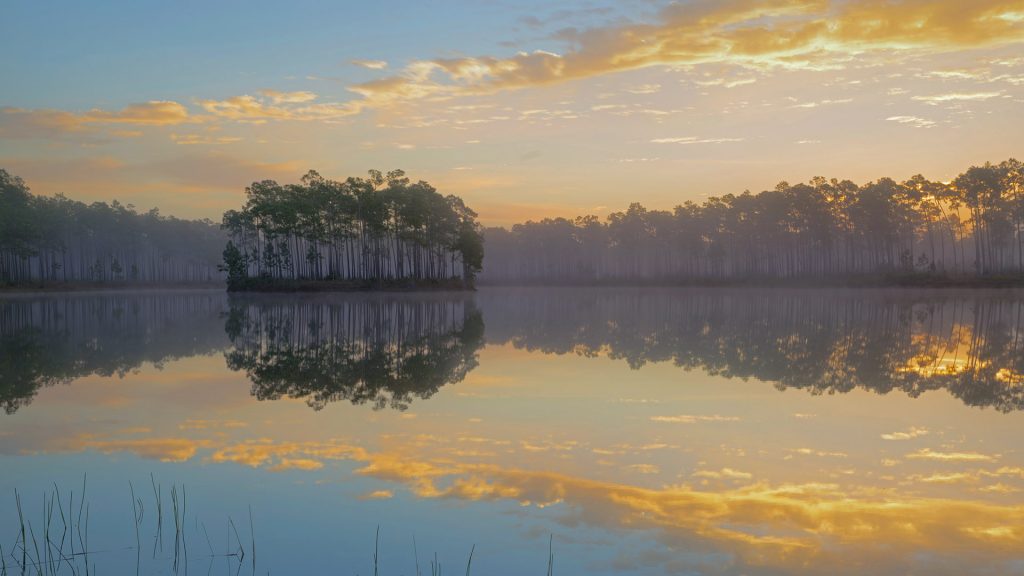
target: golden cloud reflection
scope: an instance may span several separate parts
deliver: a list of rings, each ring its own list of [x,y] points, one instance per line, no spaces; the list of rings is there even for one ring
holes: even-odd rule
[[[408,447],[374,452],[343,440],[284,442],[261,439],[212,446],[212,441],[169,438],[130,440],[80,438],[64,446],[107,452],[126,451],[166,461],[192,460],[203,447],[213,450],[205,460],[212,463],[233,463],[273,471],[317,471],[330,461],[357,462],[356,475],[400,485],[418,498],[503,502],[536,507],[563,506],[565,522],[581,521],[592,527],[616,530],[647,530],[656,532],[660,540],[672,546],[698,547],[729,554],[744,565],[815,571],[827,566],[855,566],[857,561],[869,558],[875,570],[897,565],[917,551],[937,551],[947,554],[982,554],[1011,560],[1024,545],[1024,507],[950,498],[919,497],[892,489],[813,482],[773,484],[755,479],[752,473],[725,468],[694,473],[695,478],[728,479],[736,483],[716,489],[698,489],[686,484],[641,487],[622,482],[595,480],[580,475],[459,460],[447,452],[432,458],[413,453]],[[931,475],[917,480],[934,483],[975,482],[986,476],[1010,480],[1023,475],[1020,469],[1006,466],[988,471]],[[972,453],[942,453],[923,449],[906,457],[986,462],[997,457]],[[394,498],[392,487],[378,487],[360,497],[371,500]],[[1002,483],[986,488],[988,492],[1009,493],[1017,489]]]

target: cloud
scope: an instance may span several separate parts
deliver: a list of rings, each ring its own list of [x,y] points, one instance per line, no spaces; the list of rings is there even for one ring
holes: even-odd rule
[[[904,115],[894,116],[886,118],[886,120],[910,125],[916,128],[930,128],[936,125],[934,121],[914,116]]]
[[[94,450],[106,454],[121,452],[127,452],[132,453],[139,457],[167,462],[181,462],[189,460],[197,453],[198,449],[207,445],[206,441],[181,438],[110,439],[100,438],[89,435],[83,435],[60,442],[55,448],[56,450],[78,452],[84,450]]]
[[[982,101],[1003,96],[1003,91],[997,92],[956,93],[943,94],[927,96],[916,96],[912,97],[913,100],[925,102],[934,105],[945,102],[962,101]]]
[[[268,440],[259,440],[222,447],[210,456],[210,461],[218,463],[232,462],[255,468],[264,467],[272,471],[297,470],[313,470],[321,468],[323,460],[361,459],[366,457],[366,452],[361,448],[334,441],[325,442],[289,443],[274,443]]]
[[[698,85],[706,87],[715,86],[721,86],[725,88],[731,88],[756,83],[757,79],[753,77],[746,77],[735,79],[717,78],[712,80],[698,81],[694,82]]]
[[[210,114],[219,118],[254,124],[261,124],[271,120],[317,121],[335,121],[358,113],[362,106],[357,102],[341,103],[312,103],[317,95],[306,92],[280,93],[264,90],[261,97],[245,95],[231,97],[224,100],[199,100],[198,105]]]
[[[269,98],[275,104],[306,103],[317,99],[317,94],[306,91],[284,92],[268,89],[259,91],[260,94]]]
[[[993,461],[998,459],[999,455],[990,455],[973,452],[937,452],[930,449],[921,449],[919,451],[907,454],[905,458],[912,459],[919,459],[941,461]]]
[[[214,137],[209,135],[195,134],[182,134],[172,133],[169,139],[180,145],[214,145],[234,143],[243,140],[239,137]]]
[[[204,122],[207,118],[192,115],[184,105],[173,101],[152,101],[144,103],[131,104],[118,111],[106,111],[99,108],[80,113],[49,109],[29,109],[9,107],[0,108],[0,135],[7,137],[42,137],[73,133],[89,133],[104,125],[167,126]],[[118,130],[114,134],[121,136],[139,136],[138,132]]]
[[[323,463],[317,460],[302,458],[281,458],[277,464],[268,468],[269,471],[278,472],[291,470],[310,471],[320,470],[323,466]]]
[[[626,469],[637,473],[646,475],[651,474],[657,474],[660,472],[660,468],[658,466],[650,464],[633,464],[631,465],[625,466]]]
[[[906,440],[928,435],[929,431],[925,428],[916,427],[912,427],[906,431],[882,434],[880,438],[887,440]]]
[[[355,59],[350,61],[351,64],[360,67],[372,70],[381,70],[388,67],[388,63],[383,60],[369,60]]]
[[[661,90],[661,85],[656,83],[646,84],[626,88],[625,91],[636,95],[645,95],[657,93]]]
[[[700,138],[692,137],[675,137],[659,138],[650,140],[651,143],[662,144],[681,144],[685,145],[696,144],[714,144],[736,142],[743,142],[744,138]]]
[[[849,103],[853,101],[852,97],[843,99],[828,99],[817,101],[791,105],[790,108],[816,108],[822,106],[838,104]]]
[[[392,491],[388,490],[375,490],[377,491],[372,491],[361,496],[360,495],[360,500],[372,500],[391,499],[394,495]]]
[[[836,0],[700,0],[693,2],[668,4],[654,23],[634,23],[560,32],[558,38],[568,43],[570,49],[561,54],[548,51],[520,52],[508,57],[480,56],[413,61],[396,75],[349,87],[371,106],[418,98],[440,98],[524,88],[655,66],[688,66],[704,64],[729,64],[752,68],[836,68],[855,58],[895,59],[899,53],[944,53],[968,48],[1021,43],[1024,22],[1005,16],[1017,13],[1020,3],[1006,0],[977,0],[966,4],[957,0],[922,0],[847,2]]]
[[[741,420],[737,417],[716,415],[688,415],[666,416],[653,416],[649,419],[654,422],[667,423],[672,423],[693,424],[703,422],[732,422]]]
[[[218,446],[208,461],[234,463],[273,471],[321,469],[326,461],[345,460],[361,463],[355,474],[405,487],[420,498],[472,501],[509,501],[539,507],[558,505],[564,514],[554,517],[575,527],[581,523],[594,528],[642,531],[677,549],[701,550],[727,556],[731,567],[769,572],[859,574],[868,566],[876,573],[919,572],[957,574],[971,571],[964,563],[983,555],[990,562],[1008,562],[1018,557],[1024,542],[1024,506],[942,498],[927,498],[868,487],[851,488],[821,483],[787,484],[750,483],[752,474],[729,468],[694,472],[693,478],[741,481],[743,486],[714,490],[699,490],[683,485],[648,488],[561,473],[455,460],[448,454],[432,459],[419,459],[404,450],[373,452],[343,441],[285,442],[257,440]],[[73,445],[107,451],[131,451],[146,457],[178,461],[192,458],[202,443],[185,439],[113,440],[80,437]],[[973,483],[971,476],[953,473],[919,477],[919,481],[942,484]],[[362,499],[386,499],[395,496],[391,487],[375,486]],[[639,473],[657,473],[657,468],[643,464],[624,467]],[[981,488],[990,492],[1011,492],[1015,487],[998,484]],[[668,572],[693,572],[693,567],[679,566]],[[996,473],[1016,474],[1021,470],[1007,468]]]
[[[699,491],[683,485],[651,489],[550,472],[505,468],[498,465],[418,462],[391,454],[367,454],[368,463],[358,473],[401,483],[419,497],[473,501],[510,501],[542,507],[558,504],[566,509],[566,522],[616,530],[655,530],[658,539],[675,547],[728,554],[733,567],[757,567],[773,572],[861,574],[865,565],[880,573],[912,572],[921,551],[928,550],[930,560],[941,560],[947,574],[963,573],[965,567],[954,565],[960,555],[984,553],[992,561],[1013,559],[1024,542],[1024,507],[934,498],[902,497],[894,493],[852,492],[830,484],[771,485],[759,483],[717,491]],[[747,473],[725,469],[719,472],[709,471],[698,477],[748,480]],[[694,571],[692,567],[678,567],[671,572]]]
[[[740,471],[729,468],[723,468],[719,471],[707,470],[703,470],[693,473],[692,476],[698,478],[721,479],[744,480],[750,480],[754,476],[750,473]]]

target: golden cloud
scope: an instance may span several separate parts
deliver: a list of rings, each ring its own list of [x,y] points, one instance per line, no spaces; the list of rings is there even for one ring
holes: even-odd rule
[[[94,450],[107,454],[118,452],[130,452],[142,458],[159,460],[166,462],[182,462],[193,458],[199,449],[208,445],[207,441],[184,438],[109,439],[98,438],[87,435],[83,435],[64,441],[55,448],[60,451],[69,451],[76,452],[86,450]]]
[[[360,102],[336,103],[311,103],[318,95],[308,92],[299,92],[285,93],[268,90],[264,90],[261,97],[246,95],[232,97],[224,100],[198,100],[199,106],[209,113],[220,118],[254,124],[261,124],[271,120],[324,121],[333,121],[356,114],[363,108]]]
[[[260,90],[260,94],[269,98],[276,104],[289,103],[303,103],[315,100],[318,96],[314,93],[306,91],[284,92],[270,89]]]
[[[521,52],[509,57],[483,56],[413,61],[398,75],[355,85],[349,89],[364,97],[366,105],[385,105],[401,100],[447,97],[529,87],[654,66],[685,66],[714,63],[738,65],[751,68],[835,68],[854,58],[908,49],[918,53],[938,53],[1024,41],[1024,24],[1018,16],[1024,7],[1020,0],[922,0],[842,2],[838,0],[707,0],[672,4],[663,9],[657,23],[624,25],[564,31],[558,36],[572,47],[562,55],[547,51]]]
[[[509,468],[498,465],[451,460],[451,455],[433,459],[416,458],[403,450],[372,452],[343,441],[279,442],[263,439],[216,447],[209,461],[232,462],[273,471],[319,469],[329,460],[348,460],[363,463],[357,474],[405,486],[418,497],[475,501],[507,500],[540,507],[558,504],[567,508],[569,520],[609,530],[650,530],[674,548],[684,547],[729,555],[737,565],[805,573],[877,573],[914,572],[913,560],[924,551],[932,551],[946,563],[947,573],[958,573],[954,561],[982,557],[993,562],[1012,560],[1024,546],[1024,507],[960,499],[919,497],[871,487],[842,488],[836,485],[814,483],[771,485],[762,482],[715,490],[700,490],[684,485],[647,488],[561,473]],[[208,443],[178,438],[124,440],[78,437],[67,446],[106,452],[129,451],[148,458],[179,462],[194,457],[198,448],[211,447]],[[992,472],[937,474],[915,480],[941,484],[975,482],[981,476],[1014,476],[1023,473],[1017,468],[1004,467]],[[752,474],[727,468],[694,472],[695,478],[752,481]],[[362,496],[369,499],[394,497],[393,491],[382,487]],[[1017,488],[999,484],[983,488],[990,493],[1010,493]],[[654,470],[647,464],[629,468],[642,474]]]
[[[0,136],[26,138],[45,136],[51,137],[71,133],[91,133],[105,125],[160,126],[170,126],[204,122],[207,118],[190,114],[185,105],[172,101],[150,101],[143,103],[131,104],[118,111],[107,111],[100,109],[93,109],[83,113],[79,113],[49,109],[29,109],[9,107],[0,108]],[[142,134],[138,131],[114,129],[109,134],[121,137],[136,137]]]

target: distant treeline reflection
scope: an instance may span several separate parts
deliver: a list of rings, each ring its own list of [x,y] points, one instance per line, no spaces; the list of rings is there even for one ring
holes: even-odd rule
[[[488,342],[552,354],[606,355],[638,368],[649,362],[671,362],[686,370],[698,369],[729,378],[752,378],[775,383],[778,389],[797,388],[816,394],[846,393],[859,388],[883,394],[898,390],[915,397],[928,390],[944,389],[970,406],[992,407],[1004,413],[1024,408],[1024,302],[1019,293],[977,292],[951,293],[882,291],[856,292],[795,291],[612,289],[584,291],[569,289],[504,289],[482,291],[479,297],[488,322]]]
[[[30,403],[40,388],[92,375],[122,377],[147,362],[160,367],[166,361],[210,353],[225,346],[227,341],[220,327],[224,295],[216,293],[152,292],[144,294],[121,293],[26,297],[0,300],[0,405],[8,415]]]
[[[977,291],[950,292],[773,290],[507,288],[483,290],[475,294],[430,294],[278,296],[229,297],[215,292],[38,296],[0,299],[0,405],[8,415],[31,402],[40,388],[89,376],[122,376],[150,363],[160,367],[167,361],[199,355],[224,354],[228,368],[245,374],[257,399],[300,398],[317,410],[336,400],[404,410],[413,400],[431,398],[443,385],[461,382],[478,364],[478,353],[485,343],[551,354],[603,355],[639,368],[649,362],[670,362],[686,370],[701,370],[728,378],[755,379],[819,394],[865,389],[883,394],[896,390],[914,397],[926,391],[944,389],[964,403],[1009,412],[1024,408],[1024,301],[1019,292]]]
[[[366,297],[313,299],[299,301],[289,298],[234,298],[224,327],[234,346],[225,353],[229,369],[245,372],[252,383],[252,395],[261,400],[275,400],[283,397],[303,399],[318,411],[330,402],[342,401],[403,410],[416,398],[427,399],[446,384],[460,382],[477,364],[477,351],[483,346],[483,318],[470,298],[400,296],[386,299],[370,296]]]

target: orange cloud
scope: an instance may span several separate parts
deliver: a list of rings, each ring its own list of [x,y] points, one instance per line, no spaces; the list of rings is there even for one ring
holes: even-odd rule
[[[155,126],[170,126],[203,122],[208,118],[192,115],[184,105],[173,101],[150,101],[143,103],[131,104],[118,111],[107,111],[100,109],[93,109],[83,113],[78,113],[49,109],[29,109],[9,107],[0,108],[0,135],[13,138],[53,137],[68,134],[85,134],[94,133],[104,125]],[[122,137],[136,137],[141,135],[140,131],[119,129],[110,131],[111,135]]]
[[[199,100],[198,104],[207,112],[219,118],[254,124],[261,124],[271,120],[317,121],[335,121],[358,113],[363,108],[360,102],[334,103],[312,103],[317,97],[316,93],[304,92],[283,93],[270,90],[262,90],[262,98],[247,95],[237,96],[221,100]]]
[[[523,88],[654,66],[682,66],[715,63],[734,64],[752,68],[835,68],[856,57],[903,49],[934,53],[1024,41],[1024,24],[1018,16],[1022,7],[1020,0],[978,0],[967,3],[956,0],[922,0],[841,2],[837,0],[715,0],[671,4],[662,10],[658,23],[621,25],[579,31],[572,28],[559,34],[560,39],[568,41],[572,48],[562,55],[546,51],[522,52],[510,57],[483,56],[414,61],[398,75],[354,85],[350,90],[364,97],[367,106],[385,105],[402,100],[491,93],[499,90]]]
[[[88,435],[84,435],[70,439],[59,444],[56,449],[60,451],[70,451],[75,452],[92,449],[107,454],[118,452],[130,452],[142,458],[159,460],[165,462],[182,462],[193,458],[199,449],[208,445],[207,441],[182,438],[110,439],[96,438]]]

